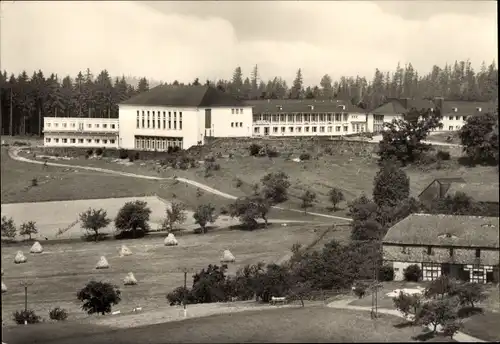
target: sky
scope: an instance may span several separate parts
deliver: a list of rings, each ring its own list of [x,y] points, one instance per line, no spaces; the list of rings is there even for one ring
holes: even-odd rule
[[[383,71],[393,71],[399,61],[403,65],[409,62],[421,73],[428,73],[432,66],[468,59],[477,70],[483,60],[488,64],[497,59],[497,1],[420,1],[254,1],[250,2],[172,1],[98,1],[92,2],[52,1],[1,1],[0,21],[0,69],[16,73],[25,70],[30,74],[36,69],[60,75],[74,75],[88,68],[96,73],[105,68],[113,75],[145,76],[156,80],[190,82],[197,77],[201,80],[230,79],[235,68],[240,65],[245,76],[249,76],[256,63],[263,80],[279,75],[289,82],[294,79],[297,69],[301,67],[306,85],[317,84],[325,73],[336,79],[342,76],[364,76],[371,80],[376,67]]]

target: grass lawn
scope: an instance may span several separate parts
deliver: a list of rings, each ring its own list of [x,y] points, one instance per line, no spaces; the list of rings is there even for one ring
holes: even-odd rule
[[[402,320],[391,316],[384,316],[375,320],[370,319],[370,313],[331,309],[323,306],[314,306],[303,308],[280,308],[262,311],[247,311],[238,313],[218,315],[181,321],[108,332],[92,327],[75,329],[77,334],[70,337],[61,338],[62,332],[55,329],[73,325],[66,324],[42,325],[30,326],[22,330],[18,328],[4,331],[4,339],[10,344],[24,343],[29,344],[36,338],[38,343],[67,343],[75,344],[91,342],[95,344],[106,343],[158,343],[246,343],[313,342],[402,342],[415,341],[411,338],[420,333],[421,329],[414,327],[399,328],[395,327]]]
[[[470,335],[487,341],[496,342],[500,342],[500,331],[499,327],[500,321],[500,313],[487,311],[483,314],[475,315],[467,319],[465,319],[464,324],[462,331],[463,332]]]
[[[233,201],[207,192],[205,192],[198,196],[196,187],[172,180],[164,180],[156,181],[123,176],[112,175],[104,173],[49,166],[45,168],[41,165],[30,164],[13,160],[8,156],[7,149],[1,148],[1,194],[2,204],[13,203],[57,201],[129,197],[139,197],[157,195],[165,200],[171,200],[175,199],[186,204],[189,209],[194,209],[201,204],[213,203],[217,208],[226,207]],[[309,221],[331,222],[329,219],[307,215],[300,213],[283,210],[271,209],[269,218],[287,219]],[[37,179],[38,186],[32,188],[31,183],[33,178]]]
[[[343,156],[334,156],[324,155],[318,160],[303,161],[299,163],[279,158],[270,159],[245,156],[231,159],[221,158],[217,160],[221,167],[220,171],[214,171],[211,177],[205,178],[203,167],[184,171],[172,169],[160,172],[156,171],[156,161],[136,161],[130,166],[116,163],[106,158],[99,160],[79,158],[60,162],[71,164],[92,166],[156,176],[170,177],[175,175],[198,181],[217,189],[235,196],[241,196],[251,194],[253,184],[258,183],[263,176],[269,172],[284,171],[289,175],[291,184],[289,191],[290,199],[281,206],[287,208],[300,209],[300,201],[299,197],[306,189],[310,189],[317,194],[317,202],[310,211],[325,213],[341,216],[345,216],[347,206],[345,201],[339,205],[341,209],[335,212],[331,212],[331,205],[328,200],[328,192],[331,187],[337,187],[342,190],[348,202],[364,193],[371,197],[373,186],[373,181],[378,168],[375,158],[363,158],[353,156],[351,160]],[[498,184],[498,173],[494,167],[476,167],[472,168],[464,167],[452,162],[452,168],[426,172],[413,168],[405,170],[410,178],[411,195],[416,196],[431,182],[437,177],[463,177],[466,181]],[[238,188],[236,183],[239,178],[243,182]]]
[[[235,273],[237,268],[262,261],[268,263],[275,262],[289,253],[293,244],[300,242],[306,245],[314,242],[318,231],[308,226],[295,225],[287,227],[280,226],[251,232],[235,230],[208,233],[204,235],[189,235],[178,237],[179,247],[167,247],[163,245],[163,237],[147,237],[142,239],[118,241],[107,241],[95,243],[77,242],[64,242],[44,245],[44,253],[35,255],[29,253],[30,245],[20,246],[3,246],[1,251],[2,265],[4,272],[2,279],[9,291],[2,295],[2,318],[7,322],[11,322],[11,313],[24,307],[24,290],[19,283],[25,279],[35,283],[29,288],[28,305],[44,318],[48,318],[48,310],[57,306],[68,309],[70,318],[79,318],[87,316],[80,309],[76,297],[76,292],[92,279],[109,281],[119,286],[123,292],[122,301],[116,308],[123,313],[130,313],[134,307],[142,307],[144,311],[150,311],[160,306],[167,306],[166,294],[183,283],[182,267],[196,272],[212,264],[218,264],[223,250],[228,249],[236,256],[236,264],[229,264],[229,273]],[[128,272],[133,272],[138,281],[138,285],[124,287],[122,280]],[[110,269],[96,270],[95,265],[101,255],[105,255],[110,265]],[[22,250],[29,260],[24,264],[14,264],[14,256],[18,250]],[[122,244],[126,244],[134,255],[119,258],[118,251]],[[188,286],[193,282],[188,273]]]
[[[444,143],[461,144],[458,131],[451,131],[447,132],[432,133],[432,135],[429,135],[427,139],[429,141]],[[452,141],[447,141],[447,137],[451,137]]]

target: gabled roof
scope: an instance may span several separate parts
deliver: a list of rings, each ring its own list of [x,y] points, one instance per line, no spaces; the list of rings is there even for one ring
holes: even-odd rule
[[[436,182],[441,183],[439,184],[448,183],[466,183],[466,182],[463,178],[459,177],[447,177],[449,178],[443,177],[445,178],[436,178],[423,189],[418,196],[419,198]]]
[[[292,99],[271,99],[267,100],[251,100],[244,102],[249,106],[253,106],[253,114],[268,113],[290,113],[294,112],[307,113],[330,113],[341,112],[358,113],[365,114],[366,110],[353,105],[348,101],[344,100],[322,100],[306,99],[302,100]],[[345,110],[341,109],[344,105]]]
[[[472,115],[477,115],[485,113],[496,113],[496,107],[495,103],[491,102],[485,102],[463,101],[456,101],[444,100],[441,112],[442,115],[453,115],[453,114],[465,116]],[[477,111],[479,107],[482,111]],[[454,108],[458,109],[455,113]]]
[[[436,107],[434,103],[429,100],[421,99],[389,98],[386,102],[370,111],[370,113],[377,114],[383,114],[392,115],[403,114],[414,108],[418,110],[427,109]]]
[[[190,107],[234,106],[245,106],[243,101],[239,100],[231,95],[215,88],[208,86],[163,85],[160,85],[127,100],[119,104],[128,105],[163,106]]]
[[[493,217],[468,216],[446,215],[419,214],[412,214],[397,223],[389,229],[383,240],[384,244],[416,245],[429,246],[449,246],[478,247],[499,248],[499,217]]]
[[[475,201],[484,202],[499,203],[499,186],[495,185],[475,183],[467,183],[453,183],[448,190],[444,196],[453,196],[457,192],[462,192],[473,198]]]

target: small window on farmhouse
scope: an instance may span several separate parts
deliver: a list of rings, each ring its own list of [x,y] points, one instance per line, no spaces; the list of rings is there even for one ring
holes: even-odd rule
[[[234,127],[234,122],[231,122],[231,127]]]
[[[114,144],[115,142],[114,138],[113,140],[112,138],[110,141],[111,144]]]
[[[59,139],[57,138],[55,138],[55,142],[58,143],[59,143]]]
[[[51,138],[46,138],[45,142],[46,141],[48,143],[52,142],[51,141]]]
[[[475,257],[478,258],[480,258],[481,254],[480,249],[476,249],[475,253]]]
[[[432,253],[432,248],[433,247],[429,246],[427,248],[427,255],[431,255]]]
[[[92,139],[87,139],[87,143],[91,143],[92,141]]]
[[[449,256],[452,257],[454,256],[454,250],[455,249],[451,248],[449,250]]]
[[[107,140],[105,138],[103,141],[103,144],[107,144]]]
[[[115,129],[115,124],[111,124],[111,129]]]
[[[241,121],[240,123],[240,127],[242,127],[243,123]]]

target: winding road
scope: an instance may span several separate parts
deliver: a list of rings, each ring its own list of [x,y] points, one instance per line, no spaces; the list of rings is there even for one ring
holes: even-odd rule
[[[95,167],[88,166],[72,165],[60,163],[48,162],[46,164],[49,166],[61,167],[77,169],[92,171],[123,176],[151,180],[172,180],[174,177],[160,177],[143,175]],[[194,186],[209,193],[228,199],[237,199],[237,197],[213,188],[209,186],[193,180],[177,177],[176,179],[181,182]],[[45,162],[29,159],[25,157],[19,156],[19,152],[24,149],[31,148],[29,147],[13,147],[8,150],[9,157],[14,160],[27,163],[43,165]],[[308,212],[309,215],[347,221],[352,221],[351,218],[342,217],[331,215],[312,212]],[[285,208],[277,206],[273,206],[274,209],[291,211],[301,213],[304,211],[302,210]]]

